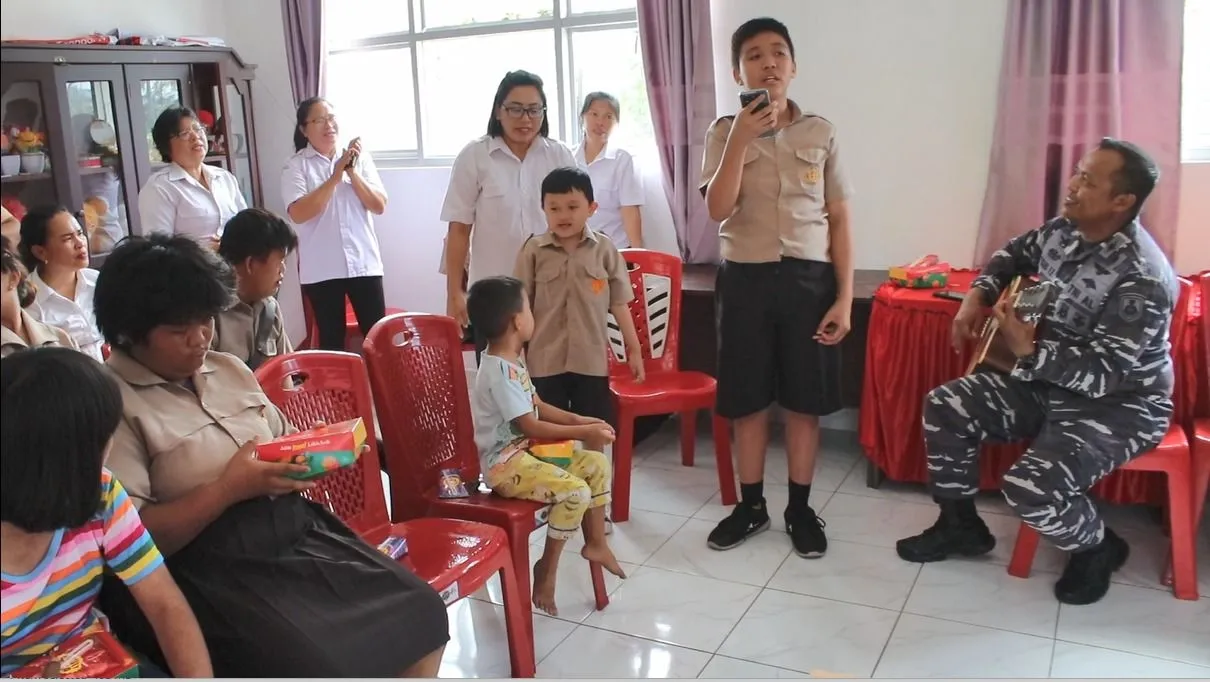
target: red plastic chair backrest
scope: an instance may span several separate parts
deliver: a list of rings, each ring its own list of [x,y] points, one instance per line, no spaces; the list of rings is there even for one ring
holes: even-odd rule
[[[424,515],[427,506],[422,495],[437,484],[441,469],[457,469],[469,488],[475,486],[480,474],[463,355],[462,331],[454,320],[446,316],[422,313],[401,313],[386,317],[372,328],[364,342],[363,353],[369,368],[371,386],[379,411],[392,489],[392,510],[397,521]]]
[[[1198,275],[1198,286],[1200,294],[1197,308],[1191,307],[1190,314],[1196,313],[1200,318],[1201,322],[1200,349],[1201,353],[1200,360],[1202,367],[1200,405],[1201,411],[1197,416],[1210,417],[1210,271],[1204,271]]]
[[[257,369],[256,377],[265,393],[295,427],[303,430],[311,428],[318,422],[335,423],[361,417],[366,428],[368,449],[354,466],[338,470],[316,481],[317,486],[305,495],[310,499],[326,507],[363,537],[376,540],[390,525],[381,480],[371,392],[365,364],[360,356],[351,353],[327,351],[301,351],[269,359]]]
[[[1186,358],[1181,351],[1190,319],[1190,311],[1194,288],[1193,282],[1183,277],[1179,279],[1179,294],[1173,313],[1169,332],[1170,350],[1175,378],[1172,397],[1174,405],[1173,424],[1181,423],[1187,414],[1186,401],[1196,401],[1196,378],[1191,386],[1181,371],[1184,362],[1195,358]]]
[[[679,345],[683,263],[679,257],[660,252],[642,249],[622,249],[621,253],[627,264],[634,298],[629,305],[630,316],[634,322],[644,358],[645,369],[648,375],[679,371]],[[625,344],[620,331],[611,316],[608,324],[610,372],[612,376],[629,377],[630,373],[625,363]]]

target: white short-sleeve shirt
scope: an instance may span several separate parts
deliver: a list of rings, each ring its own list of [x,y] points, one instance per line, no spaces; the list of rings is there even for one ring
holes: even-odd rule
[[[305,223],[295,225],[299,240],[299,274],[301,284],[311,284],[329,280],[383,275],[384,269],[372,214],[359,199],[347,174],[342,172],[340,184],[321,213]],[[288,159],[282,171],[281,186],[283,201],[287,207],[318,188],[331,177],[339,156],[327,157],[308,145]],[[385,196],[383,185],[369,152],[363,149],[355,165],[355,170],[364,182]]]
[[[541,183],[550,172],[559,167],[576,167],[576,161],[571,151],[559,141],[538,136],[523,160],[517,158],[500,137],[484,136],[468,144],[455,159],[440,218],[444,222],[454,222],[472,225],[469,283],[473,283],[486,277],[512,274],[519,250],[529,236],[547,232],[547,223],[541,204]]]
[[[141,225],[145,234],[157,232],[203,238],[219,237],[226,222],[247,205],[236,177],[226,170],[205,164],[201,167],[209,185],[209,190],[179,165],[173,163],[152,174],[139,193],[138,201]]]
[[[582,143],[575,151],[576,163],[588,173],[592,182],[595,200],[598,204],[598,209],[588,222],[589,227],[606,235],[619,249],[631,246],[624,228],[620,209],[625,206],[641,206],[644,202],[644,188],[633,158],[627,151],[608,144],[590,164],[586,161],[584,148]]]
[[[93,303],[98,271],[87,267],[77,272],[77,282],[74,301],[64,297],[44,282],[36,271],[29,276],[37,289],[34,303],[30,305],[28,311],[34,319],[64,330],[76,343],[80,350],[99,361],[103,361],[102,348],[104,341],[96,325]]]

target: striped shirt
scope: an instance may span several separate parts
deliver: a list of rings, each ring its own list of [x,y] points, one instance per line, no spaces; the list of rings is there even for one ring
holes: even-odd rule
[[[81,527],[55,531],[44,559],[30,572],[24,575],[0,574],[2,597],[0,608],[0,674],[7,675],[83,630],[96,626],[100,617],[93,607],[101,587],[103,570],[109,568],[128,586],[137,583],[163,564],[163,560],[125,491],[108,470],[102,470],[102,507],[91,520]]]

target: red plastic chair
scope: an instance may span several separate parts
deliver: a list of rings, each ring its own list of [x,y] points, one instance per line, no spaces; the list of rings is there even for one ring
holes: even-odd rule
[[[1195,418],[1191,431],[1194,486],[1193,493],[1194,511],[1193,515],[1194,535],[1198,535],[1199,525],[1204,515],[1207,496],[1210,491],[1210,412]],[[1210,272],[1204,272],[1199,276],[1200,302],[1200,317],[1202,325],[1202,333],[1201,338],[1203,355],[1201,359],[1203,372],[1202,389],[1207,392],[1206,401],[1210,404]],[[1169,585],[1171,578],[1171,567],[1166,576]]]
[[[302,341],[297,347],[298,350],[318,349],[319,331],[309,299],[304,290],[302,297],[306,335]],[[360,327],[351,303],[346,296],[346,330],[345,343],[346,347],[360,336]],[[386,315],[396,314],[404,312],[400,309],[387,307]]]
[[[459,520],[430,518],[392,524],[387,512],[380,476],[374,435],[369,382],[361,356],[349,353],[324,351],[305,351],[269,359],[255,374],[267,396],[293,424],[301,426],[323,421],[330,423],[361,417],[366,425],[368,448],[356,465],[332,473],[318,480],[308,498],[328,508],[374,547],[393,534],[406,538],[409,553],[400,561],[440,593],[447,605],[478,590],[495,574],[500,573],[513,677],[534,677],[536,669],[528,595],[522,594],[513,565],[507,534],[496,526]]]
[[[620,252],[626,260],[635,297],[629,307],[643,352],[646,378],[643,383],[635,383],[626,362],[626,349],[615,319],[609,319],[610,359],[610,388],[613,398],[618,428],[613,450],[614,468],[612,518],[616,523],[629,520],[631,476],[634,444],[634,421],[637,417],[680,413],[682,465],[693,466],[696,437],[696,413],[700,410],[711,410],[720,491],[723,505],[735,505],[737,500],[728,422],[714,413],[717,381],[705,373],[679,370],[679,343],[683,264],[677,256],[641,249],[625,249]]]
[[[1193,471],[1190,444],[1182,425],[1173,423],[1158,447],[1122,466],[1121,470],[1158,472],[1166,474],[1168,485],[1169,509],[1169,527],[1172,544],[1170,556],[1173,569],[1173,592],[1177,599],[1194,600],[1199,599],[1196,563],[1196,545],[1193,491]],[[1011,576],[1029,578],[1040,536],[1036,531],[1021,523],[1008,571]],[[1180,294],[1170,331],[1170,337],[1174,342],[1182,337],[1188,318],[1188,301],[1193,285],[1182,278]]]
[[[432,515],[465,519],[502,527],[508,535],[519,586],[528,603],[531,591],[528,545],[531,532],[545,524],[550,507],[538,503],[500,497],[477,489],[480,473],[462,351],[461,330],[452,318],[433,314],[411,313],[388,316],[373,327],[364,343],[364,356],[370,371],[371,386],[380,415],[391,480],[392,511],[397,521]],[[436,493],[442,469],[457,469],[472,493],[468,498],[441,499]],[[590,564],[596,607],[599,611],[609,605],[601,565]]]

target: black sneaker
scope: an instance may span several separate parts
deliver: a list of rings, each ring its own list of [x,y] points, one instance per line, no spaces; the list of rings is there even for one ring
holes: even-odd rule
[[[951,554],[971,557],[986,554],[995,548],[996,540],[982,519],[976,515],[960,518],[943,507],[942,512],[934,525],[918,535],[899,540],[896,546],[898,555],[904,560],[917,563],[925,563],[946,560]]]
[[[808,558],[818,558],[823,556],[827,548],[827,540],[823,530],[826,525],[823,519],[819,518],[811,507],[804,505],[801,509],[795,510],[788,507],[785,512],[785,520],[787,532],[790,536],[794,552],[801,557]]]
[[[1071,554],[1064,572],[1056,584],[1054,590],[1055,596],[1060,602],[1071,605],[1087,605],[1097,602],[1106,595],[1110,586],[1111,575],[1125,564],[1129,556],[1129,545],[1111,529],[1106,528],[1104,538],[1101,544],[1094,548]]]
[[[709,535],[707,544],[711,549],[720,550],[728,550],[738,546],[752,536],[769,528],[770,520],[764,500],[754,506],[742,502],[737,504],[729,516],[720,522]]]

